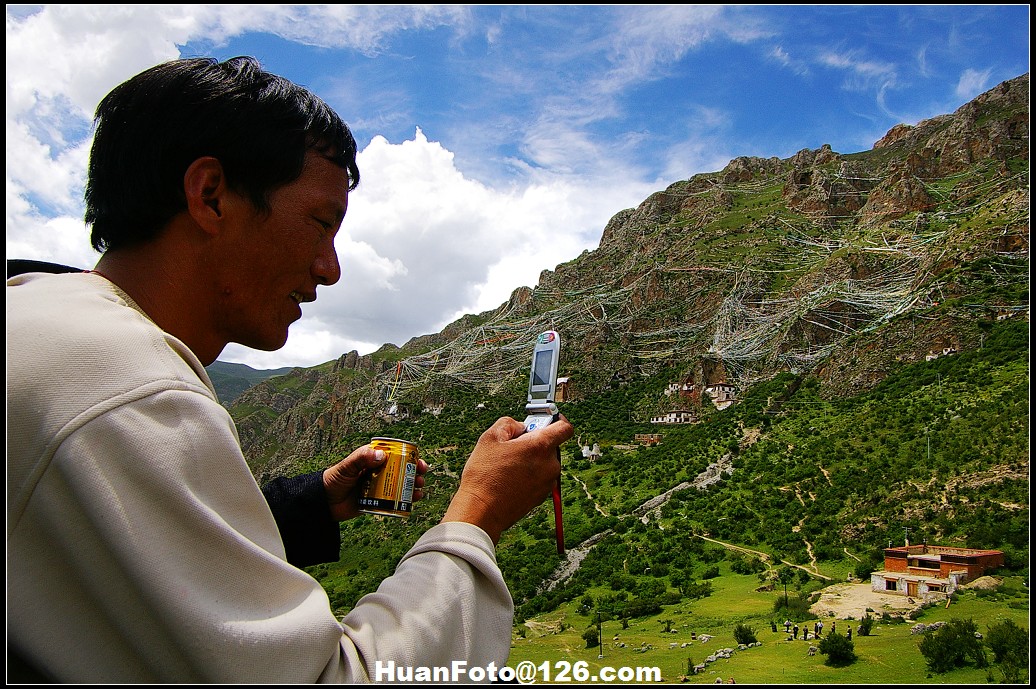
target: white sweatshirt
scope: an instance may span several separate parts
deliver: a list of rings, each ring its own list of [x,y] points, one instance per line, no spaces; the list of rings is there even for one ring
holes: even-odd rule
[[[483,530],[466,523],[446,523],[431,528],[402,559],[395,572],[339,622],[319,582],[287,562],[274,518],[243,458],[234,422],[218,401],[202,364],[182,342],[159,329],[124,293],[98,274],[60,275],[28,274],[7,280],[8,639],[32,661],[62,682],[222,682],[245,683],[359,682],[375,680],[376,661],[398,667],[448,667],[455,659],[478,667],[503,666],[509,653],[513,604],[496,562],[493,544]]]

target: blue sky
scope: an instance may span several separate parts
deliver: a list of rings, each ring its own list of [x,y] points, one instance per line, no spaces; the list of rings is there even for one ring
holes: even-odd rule
[[[262,368],[323,363],[355,348],[361,353],[436,331],[461,315],[496,308],[520,285],[535,286],[540,273],[594,249],[609,218],[675,181],[722,169],[735,156],[786,157],[827,144],[841,154],[867,150],[893,126],[949,113],[984,91],[1029,70],[1029,9],[1027,5],[898,6],[770,5],[557,5],[7,5],[7,255],[91,266],[97,261],[82,222],[82,188],[93,107],[113,86],[157,62],[182,56],[255,54],[268,69],[309,87],[336,109],[351,126],[360,146],[361,186],[353,193],[338,244],[344,279],[318,295],[279,352],[256,352],[231,344],[220,358]]]

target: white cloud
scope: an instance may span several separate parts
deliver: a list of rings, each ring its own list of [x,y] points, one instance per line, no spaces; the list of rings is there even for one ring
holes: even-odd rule
[[[524,169],[525,181],[509,181],[503,192],[466,177],[455,165],[452,153],[418,132],[412,140],[393,145],[378,136],[359,154],[363,182],[354,195],[338,245],[344,272],[341,284],[321,291],[279,352],[266,353],[230,346],[222,357],[260,367],[319,364],[354,348],[366,353],[386,342],[401,344],[413,336],[435,332],[461,314],[496,308],[519,285],[535,285],[540,272],[595,246],[606,221],[622,205],[602,205],[596,182],[583,176],[566,179],[554,172]],[[302,41],[315,41],[322,35],[375,52],[383,32],[362,33],[359,19],[380,22],[384,31],[451,21],[464,25],[464,10],[398,10],[260,7],[246,12],[226,6],[47,6],[32,15],[7,17],[7,256],[48,260],[88,268],[96,262],[82,218],[82,192],[93,107],[113,86],[150,65],[179,56],[178,45],[201,38],[216,43],[257,26]],[[612,204],[636,203],[644,187],[624,180],[608,197]],[[603,164],[588,143],[579,165]],[[540,150],[549,165],[562,165],[556,148]],[[292,22],[293,11],[308,15],[304,27]],[[348,25],[351,33],[343,37],[328,28]]]
[[[313,313],[326,322],[344,325],[361,319],[376,332],[350,334],[366,340],[401,344],[412,336],[438,331],[460,311],[497,307],[516,286],[535,284],[539,271],[579,254],[596,216],[570,208],[573,202],[564,186],[531,185],[522,189],[498,191],[465,177],[454,165],[453,154],[417,130],[413,139],[395,145],[378,136],[358,155],[362,184],[352,195],[338,245],[343,271],[342,284],[327,290],[335,295],[318,299]]]
[[[972,69],[966,69],[961,75],[955,91],[956,96],[963,101],[967,101],[972,99],[989,89],[988,84],[991,74],[991,70],[980,71]]]
[[[274,368],[286,365],[317,365],[353,349],[366,354],[389,342],[400,346],[414,336],[437,332],[461,315],[495,309],[520,285],[535,286],[542,270],[551,269],[596,246],[606,221],[622,207],[603,205],[596,185],[545,180],[505,191],[495,190],[464,176],[454,165],[453,154],[417,130],[413,139],[395,145],[378,136],[358,155],[362,184],[351,194],[349,209],[336,243],[343,274],[339,284],[319,289],[317,302],[304,306],[304,318],[293,325],[286,346],[278,352],[260,353],[231,345],[220,359],[245,363],[257,368]],[[644,187],[616,190],[615,200],[644,198]]]

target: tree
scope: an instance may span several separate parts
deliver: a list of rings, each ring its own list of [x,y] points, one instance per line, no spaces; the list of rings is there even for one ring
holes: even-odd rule
[[[819,653],[826,655],[825,665],[836,667],[840,667],[848,665],[855,661],[857,657],[855,653],[853,642],[845,635],[835,632],[823,637],[818,646]]]
[[[1029,659],[1028,632],[1021,628],[1013,621],[1008,619],[989,626],[985,641],[994,654],[994,661],[1004,674],[1006,683],[1018,683],[1022,681],[1022,670],[1028,666]]]
[[[867,581],[870,577],[872,572],[881,569],[883,562],[880,557],[872,554],[859,562],[854,569],[854,574],[856,578],[862,581]]]
[[[779,583],[783,584],[784,590],[784,606],[788,608],[788,600],[787,587],[794,579],[794,572],[792,568],[785,565],[778,570],[777,576]]]
[[[592,625],[583,632],[582,637],[586,643],[586,649],[597,647],[600,643],[600,637],[597,625]]]
[[[970,659],[977,667],[986,667],[988,663],[982,643],[977,635],[977,626],[973,620],[965,620],[954,618],[933,632],[927,632],[918,646],[931,672],[943,673],[966,665]]]

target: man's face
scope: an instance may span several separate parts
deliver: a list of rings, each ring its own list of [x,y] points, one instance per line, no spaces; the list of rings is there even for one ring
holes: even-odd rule
[[[272,351],[285,345],[289,326],[302,316],[301,303],[316,300],[318,285],[332,285],[340,279],[340,267],[334,245],[334,239],[345,215],[348,203],[348,172],[315,152],[309,151],[301,177],[271,193],[269,213],[258,213],[246,198],[235,194],[225,206],[229,222],[222,253],[224,265],[215,267],[220,278],[216,326],[227,342],[234,342],[259,350]]]

